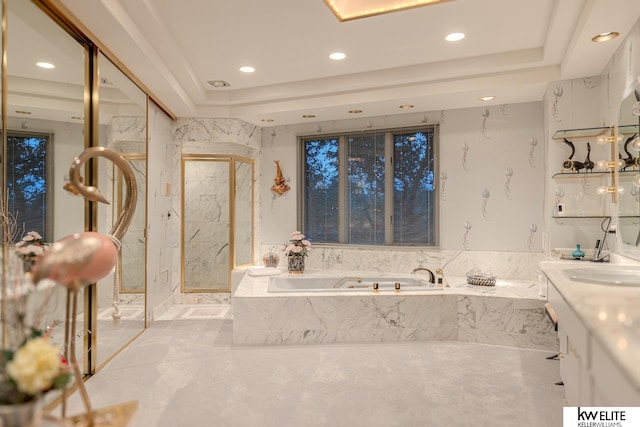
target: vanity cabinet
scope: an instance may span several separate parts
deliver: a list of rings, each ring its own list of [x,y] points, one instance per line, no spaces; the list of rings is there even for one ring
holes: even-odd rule
[[[630,382],[628,376],[623,373],[619,366],[614,363],[602,345],[597,340],[593,339],[590,342],[590,347],[591,363],[593,367],[591,371],[591,377],[593,394],[592,399],[592,406],[628,406],[633,407],[640,406],[640,393],[636,387]]]
[[[589,334],[587,330],[581,323],[578,318],[551,282],[548,288],[548,300],[556,312],[558,319],[559,355],[560,363],[560,374],[564,384],[566,398],[568,406],[586,405],[591,403],[592,399],[589,359]]]
[[[616,312],[604,302],[608,296],[604,294],[598,298],[594,298],[593,288],[586,288],[584,284],[579,282],[568,283],[556,272],[560,268],[551,270],[542,268],[549,279],[548,286],[548,300],[556,313],[558,322],[560,373],[564,385],[567,406],[640,406],[640,383],[622,367],[630,360],[638,360],[636,356],[637,343],[627,342],[625,338],[612,338],[611,334],[605,329],[600,330],[599,322],[605,323],[612,319],[603,320],[601,313]],[[585,301],[602,301],[591,308]],[[569,295],[574,299],[568,300],[563,296],[562,289]],[[596,323],[592,317],[595,313]]]

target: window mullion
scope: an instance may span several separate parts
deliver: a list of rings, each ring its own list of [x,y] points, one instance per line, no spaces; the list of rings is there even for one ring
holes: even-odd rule
[[[339,220],[338,243],[349,243],[347,239],[348,235],[348,220],[347,222],[349,205],[348,198],[348,184],[349,180],[348,173],[348,144],[346,136],[339,136],[338,161],[338,204]]]
[[[385,224],[385,245],[389,245],[393,244],[393,183],[394,174],[393,169],[393,134],[390,132],[385,132],[385,190],[385,210],[384,214]]]

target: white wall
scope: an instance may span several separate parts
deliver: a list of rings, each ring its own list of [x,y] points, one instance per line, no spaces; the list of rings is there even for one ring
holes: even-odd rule
[[[463,274],[474,266],[511,277],[537,277],[536,267],[542,253],[545,143],[543,128],[543,103],[535,102],[380,117],[371,119],[356,119],[276,127],[263,129],[263,145],[260,159],[261,171],[259,182],[261,238],[264,252],[273,245],[279,249],[297,227],[297,200],[299,188],[297,173],[297,136],[324,133],[367,130],[368,121],[373,129],[396,128],[438,123],[440,127],[439,158],[440,163],[436,185],[440,201],[441,248],[423,249],[401,248],[348,248],[344,246],[317,246],[307,262],[308,267],[328,269],[362,269],[384,271],[408,272],[419,265],[436,269],[463,249],[464,253],[458,260],[458,267],[451,265],[453,274]],[[292,189],[283,196],[274,196],[270,190],[275,176],[275,160],[279,160],[282,170]]]
[[[329,247],[315,249],[307,263],[310,268],[359,269],[386,271],[407,271],[417,266],[437,267],[455,259],[445,270],[451,274],[462,274],[474,266],[493,271],[500,277],[536,279],[538,272],[537,263],[548,256],[551,247],[571,247],[579,242],[589,248],[600,237],[599,220],[561,224],[551,218],[555,204],[557,184],[551,177],[560,167],[568,152],[566,146],[551,139],[556,129],[607,126],[616,122],[620,100],[625,87],[639,75],[640,65],[636,46],[640,46],[640,29],[638,23],[601,76],[557,82],[549,85],[543,102],[504,105],[339,121],[319,122],[259,129],[252,125],[228,119],[179,119],[168,132],[164,121],[155,129],[150,116],[150,132],[156,140],[149,146],[149,307],[155,307],[171,296],[179,295],[180,151],[201,153],[225,149],[240,150],[261,147],[257,164],[257,218],[256,239],[261,248],[256,254],[256,263],[270,247],[279,248],[297,226],[297,136],[368,129],[368,123],[376,129],[439,123],[441,151],[438,189],[441,200],[441,249],[401,249]],[[270,191],[276,172],[274,160],[279,160],[284,174],[293,189],[281,197],[274,197]],[[169,201],[162,196],[162,182],[172,182],[173,191]],[[490,190],[485,218],[482,211],[484,189]],[[170,265],[169,284],[161,284],[160,275]],[[507,167],[514,171],[507,191]],[[465,246],[465,224],[470,225]],[[584,152],[578,152],[576,159],[583,160]],[[468,147],[465,165],[463,147]],[[162,217],[171,211],[171,220]]]

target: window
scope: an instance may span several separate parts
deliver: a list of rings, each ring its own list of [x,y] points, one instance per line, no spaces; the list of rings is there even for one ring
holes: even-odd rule
[[[315,243],[338,243],[360,245],[410,245],[433,246],[438,245],[437,204],[434,181],[436,164],[435,153],[436,126],[427,126],[420,129],[361,132],[354,134],[301,138],[303,173],[302,223],[306,236]]]
[[[7,210],[15,217],[18,228],[16,239],[21,238],[23,233],[30,231],[36,231],[46,239],[48,235],[48,218],[49,196],[47,178],[50,134],[21,133],[9,131],[7,135],[7,191],[8,203]]]

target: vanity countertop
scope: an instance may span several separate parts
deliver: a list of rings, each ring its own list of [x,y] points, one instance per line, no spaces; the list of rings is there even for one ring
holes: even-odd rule
[[[623,265],[592,263],[584,263],[549,261],[543,261],[540,265],[543,271],[582,323],[590,335],[597,341],[610,357],[632,381],[636,388],[640,391],[640,286],[599,284],[580,281],[570,278],[565,274],[564,270],[576,268],[593,269],[623,269]]]

